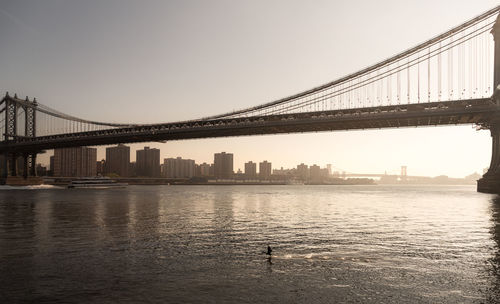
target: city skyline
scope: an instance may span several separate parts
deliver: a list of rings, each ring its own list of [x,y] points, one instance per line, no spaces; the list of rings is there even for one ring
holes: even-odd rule
[[[315,5],[298,2],[252,2],[236,5],[222,1],[209,3],[152,2],[140,11],[137,3],[65,3],[47,2],[43,4],[3,0],[1,8],[0,33],[4,39],[0,49],[1,84],[0,95],[8,91],[36,97],[42,102],[62,111],[97,120],[151,123],[195,118],[253,105],[292,94],[342,76],[390,56],[443,31],[496,5],[493,0],[458,4],[453,1],[406,3],[394,1],[341,3],[325,2]],[[481,171],[490,164],[491,139],[488,131],[477,132],[470,126],[454,127],[333,132],[195,140],[146,144],[163,151],[161,158],[183,156],[209,163],[211,157],[203,151],[232,151],[236,154],[235,167],[242,169],[246,161],[253,158],[266,159],[278,166],[289,167],[298,162],[334,163],[350,171],[398,171],[401,165],[407,165],[415,175],[445,175],[458,177]],[[364,26],[353,27],[349,15],[356,15]],[[40,161],[48,165],[48,154],[38,156]],[[229,13],[212,22],[222,9]],[[98,159],[102,158],[104,147],[98,147]],[[143,144],[131,145],[132,150],[138,150]],[[143,20],[155,20],[145,28]],[[131,36],[143,43],[130,43]],[[391,13],[384,10],[389,4],[392,8]],[[207,37],[217,37],[215,44]],[[422,18],[433,22],[421,23]],[[267,156],[258,157],[264,150]],[[88,9],[97,5],[100,9]],[[383,43],[390,38],[391,44]],[[129,23],[123,23],[125,16]]]
[[[223,178],[228,178],[232,174],[236,175],[239,172],[250,177],[261,178],[267,178],[271,175],[280,174],[275,172],[283,171],[296,170],[299,175],[304,175],[301,171],[312,169],[315,170],[327,170],[329,175],[361,174],[374,175],[413,176],[420,176],[411,173],[411,167],[409,174],[407,165],[402,165],[396,170],[391,171],[385,170],[383,172],[351,171],[340,168],[330,163],[326,164],[315,162],[310,163],[298,162],[294,165],[287,167],[276,165],[266,160],[257,160],[253,159],[245,161],[243,167],[234,166],[234,161],[235,155],[230,152],[212,152],[212,161],[206,162],[193,159],[189,159],[182,156],[160,158],[161,150],[144,146],[143,149],[135,151],[137,153],[131,153],[129,145],[118,144],[106,148],[106,157],[102,158],[96,158],[97,173],[100,173],[99,166],[102,166],[101,170],[105,175],[110,174],[118,176],[135,176],[168,177],[169,170],[171,177],[189,177],[198,176],[194,173],[196,166],[208,166],[207,168],[200,169],[199,176],[213,176]],[[158,167],[159,172],[154,174],[143,174],[136,172],[132,175],[131,171],[135,171],[137,167],[136,161],[132,160],[131,156],[147,153],[149,151],[154,152],[158,162],[149,160],[150,165]],[[230,156],[230,166],[226,174],[203,174],[204,170],[214,170],[214,166],[217,159],[226,155]],[[482,172],[470,172],[469,174],[457,177],[444,174],[433,176],[419,175],[422,177],[434,177],[445,176],[453,178],[465,178],[477,174],[481,176]],[[78,148],[57,149],[60,156],[61,151],[82,150],[86,150],[90,149],[94,151],[94,158],[97,154],[95,148],[83,147]],[[53,170],[52,164],[54,156],[52,156],[49,164],[37,164],[44,166],[48,170]],[[175,174],[185,174],[186,170],[192,172],[184,176],[175,176]],[[166,169],[165,166],[173,166],[173,168]],[[176,161],[181,162],[176,165]],[[156,170],[151,168],[147,170]],[[124,174],[120,172],[127,172]]]
[[[159,150],[147,146],[136,152],[140,163],[130,162],[130,150],[128,146],[120,144],[114,147],[107,148],[107,158],[97,161],[95,148],[80,147],[56,149],[55,156],[51,157],[51,165],[48,171],[46,167],[37,165],[37,175],[56,178],[51,182],[60,183],[69,178],[104,176],[123,179],[131,184],[165,184],[200,185],[218,184],[233,185],[295,185],[299,184],[316,185],[363,185],[386,184],[437,184],[454,185],[473,184],[482,176],[476,172],[460,178],[449,177],[444,175],[436,176],[413,176],[409,174],[407,166],[401,166],[399,174],[388,173],[350,172],[336,169],[332,164],[323,165],[299,163],[291,168],[279,168],[273,167],[271,162],[265,160],[257,162],[249,161],[245,163],[244,171],[239,168],[235,169],[233,165],[234,154],[227,152],[213,153],[213,163],[196,163],[194,159],[172,158],[165,158],[161,163]],[[21,170],[23,164],[18,164]]]
[[[421,176],[437,176],[444,175],[457,178],[463,177],[473,173],[483,174],[483,171],[488,168],[488,165],[482,168],[478,168],[470,172],[466,172],[462,175],[455,175],[442,171],[436,174],[427,174],[415,173],[422,171],[417,168],[412,168],[403,162],[399,165],[397,165],[383,169],[380,171],[369,171],[361,169],[356,171],[349,168],[339,166],[335,160],[331,160],[328,162],[322,162],[311,159],[311,157],[307,157],[307,161],[299,159],[290,161],[285,164],[278,159],[274,161],[262,154],[263,159],[247,159],[235,154],[234,168],[236,172],[239,168],[244,172],[245,164],[249,161],[256,162],[258,169],[258,163],[261,161],[268,161],[276,165],[276,168],[293,168],[295,161],[295,165],[302,163],[308,163],[311,165],[315,164],[321,166],[325,166],[329,164],[334,164],[334,168],[340,172],[360,173],[381,174],[385,172],[389,174],[398,174],[401,170],[401,166],[405,166],[409,167],[410,175]],[[155,145],[155,143],[147,143],[147,146],[159,148],[160,152],[160,160],[162,164],[164,159],[181,157],[184,159],[194,159],[197,164],[206,163],[213,163],[213,154],[218,152],[216,151],[204,151],[200,160],[188,155],[201,155],[199,154],[193,154],[187,151],[183,154],[170,154],[161,150],[167,147],[160,145]],[[112,147],[116,147],[116,145],[111,146],[91,146],[97,149],[97,160],[106,160],[106,149]],[[131,163],[136,161],[136,151],[145,148],[144,144],[127,144],[128,148],[137,147],[136,150],[130,150],[130,161]],[[50,162],[50,156],[54,154],[52,151],[48,153],[40,155],[38,163],[49,168]]]

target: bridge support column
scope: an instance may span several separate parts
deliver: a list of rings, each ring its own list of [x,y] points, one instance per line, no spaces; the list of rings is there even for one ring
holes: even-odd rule
[[[13,177],[17,176],[18,172],[17,161],[17,157],[18,157],[17,153],[12,153],[11,155],[10,153],[9,165],[10,173],[9,175]]]
[[[28,171],[29,163],[28,165],[29,156],[28,154],[24,154],[22,155],[23,165],[23,178],[26,179],[27,179],[29,175],[27,174],[29,173]]]
[[[495,123],[497,124],[492,125],[490,129],[492,138],[492,154],[491,163],[488,172],[478,181],[477,188],[477,192],[500,194],[500,123]]]
[[[0,155],[0,172],[0,178],[3,179],[7,178],[9,170],[8,165],[8,153],[5,153]]]
[[[37,175],[36,170],[36,163],[37,153],[31,153],[29,156],[29,169],[28,167],[29,172],[29,176],[34,177],[38,176]]]
[[[500,194],[500,120],[493,120],[490,124],[490,130],[492,138],[492,154],[490,166],[487,173],[478,181],[477,188],[477,192]],[[494,56],[494,67],[493,71],[494,81],[494,90],[493,99],[499,107],[500,105],[500,38],[500,16],[499,14],[491,32],[493,36],[495,45]]]

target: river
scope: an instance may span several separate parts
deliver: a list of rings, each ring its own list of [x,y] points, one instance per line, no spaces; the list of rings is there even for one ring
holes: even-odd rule
[[[500,200],[499,196],[476,193],[474,186],[317,186],[292,185],[288,186],[131,186],[127,188],[102,190],[45,188],[23,189],[0,188],[0,303],[34,302],[40,303],[330,303],[500,303]],[[264,253],[269,244],[274,252],[269,260]]]

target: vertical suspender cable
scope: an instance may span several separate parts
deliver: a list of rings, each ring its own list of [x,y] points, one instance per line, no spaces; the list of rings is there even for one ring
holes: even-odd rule
[[[487,89],[486,93],[489,94],[492,90],[491,91],[492,84],[491,73],[492,75],[491,65],[492,67],[491,56],[491,48],[489,44],[489,42],[487,46],[487,51],[486,53],[487,57],[487,61],[486,65],[487,69]],[[488,39],[487,39],[488,42],[492,40]]]
[[[360,101],[361,97],[360,96],[362,92],[360,86],[359,86],[361,81],[361,77],[359,77],[357,78],[358,82],[356,91],[357,93],[357,105],[356,105],[358,108],[361,107]]]
[[[401,101],[401,74],[399,70],[398,69],[397,76],[397,104],[399,105]]]
[[[418,60],[417,63],[417,102],[420,103],[420,60]],[[416,53],[419,54],[421,52]],[[416,56],[419,57],[418,55]]]
[[[454,76],[453,71],[453,63],[454,65],[453,58],[453,47],[451,47],[448,51],[448,86],[449,100],[452,100],[453,98],[453,80]],[[453,45],[453,35],[450,39],[450,44]]]
[[[475,53],[475,48],[474,50],[475,44],[475,39],[471,40],[469,40],[469,53],[467,59],[469,63],[469,97],[471,98],[474,93],[474,89],[475,69],[474,65]]]
[[[407,102],[409,105],[410,101],[410,70],[409,59],[409,55],[407,58]]]
[[[428,102],[430,102],[431,91],[430,90],[431,71],[430,70],[431,66],[430,55],[430,46],[428,49],[427,63],[428,62],[427,68],[428,72],[427,79],[428,77],[427,81],[428,97]]]
[[[462,96],[461,98],[462,100],[465,96],[466,89],[465,80],[465,72],[466,68],[465,59],[465,44],[463,41],[461,44],[461,62],[460,60],[461,68],[461,88],[462,86],[461,95]],[[464,36],[464,32],[462,32],[462,37]]]
[[[353,107],[351,101],[352,103],[351,97],[352,93],[352,89],[349,88],[351,88],[352,80],[349,80],[348,85],[349,89],[348,93],[349,103],[349,107],[351,108]]]
[[[479,51],[478,49],[479,57],[479,77],[478,94],[479,96],[477,97],[483,97],[482,93],[483,89],[484,76],[483,71],[484,57],[484,35],[485,34],[481,35],[479,42]]]
[[[391,104],[391,96],[392,98],[391,89],[392,89],[391,86],[392,79],[390,73],[387,77],[387,100],[390,106]],[[389,66],[387,66],[387,70],[389,71]]]
[[[481,36],[479,36],[474,39],[474,51],[475,55],[473,60],[474,64],[474,95],[476,95],[478,91],[478,82],[479,74],[478,76],[479,64],[480,64],[479,59],[480,54],[478,49],[480,45],[480,42]]]
[[[462,67],[461,62],[462,62],[461,58],[462,48],[462,44],[458,44],[457,49],[458,47],[458,54],[457,65],[458,63],[457,69],[458,74],[457,84],[457,88],[458,98],[461,99],[462,91],[462,70],[461,72]]]
[[[468,76],[468,81],[469,95],[472,96],[473,84],[473,70],[472,59],[474,55],[473,54],[473,41],[471,40],[468,41],[469,48],[467,56],[464,57],[464,62],[465,60],[468,64],[468,74],[465,75]]]
[[[438,54],[438,92],[438,101],[442,100],[441,99],[442,93],[441,81],[442,75],[441,67],[442,69],[442,57],[441,44],[441,40],[439,43],[439,48],[440,50]]]

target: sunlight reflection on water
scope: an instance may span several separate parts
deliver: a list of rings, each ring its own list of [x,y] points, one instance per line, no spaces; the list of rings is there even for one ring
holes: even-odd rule
[[[276,302],[280,303],[301,302],[319,303],[330,302],[438,303],[496,303],[500,301],[500,200],[494,196],[476,193],[474,187],[462,186],[214,186],[131,186],[125,189],[94,190],[49,189],[0,191],[0,299],[3,303],[23,301],[46,302],[219,302]],[[268,260],[262,253],[269,243],[273,248],[273,256]]]

